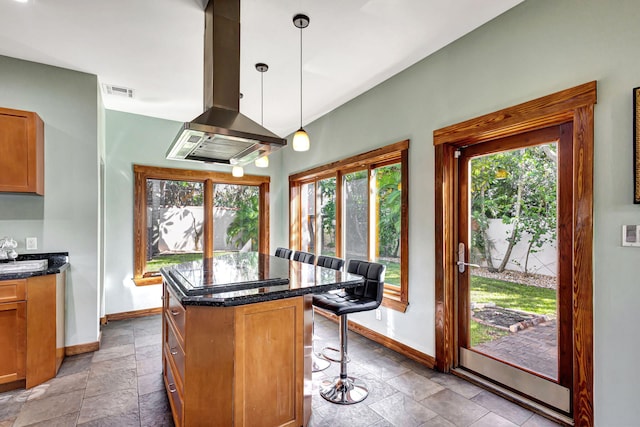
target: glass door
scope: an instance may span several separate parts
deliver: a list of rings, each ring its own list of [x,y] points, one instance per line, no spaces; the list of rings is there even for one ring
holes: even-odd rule
[[[559,169],[558,164],[570,164],[572,125],[561,125],[472,146],[459,152],[459,169],[458,324],[459,366],[540,403],[567,414],[571,414],[572,360],[571,289],[571,264],[562,261],[570,258],[571,248],[571,201],[572,187],[570,170]]]

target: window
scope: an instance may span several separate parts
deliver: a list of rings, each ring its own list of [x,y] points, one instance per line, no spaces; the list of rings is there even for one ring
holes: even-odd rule
[[[381,263],[386,266],[385,287],[383,305],[404,312],[408,304],[408,155],[409,141],[403,141],[379,149],[290,176],[290,199],[291,205],[290,244],[293,249],[307,251],[319,255],[337,256],[346,259],[362,259]]]
[[[135,185],[134,229],[134,280],[137,285],[145,285],[161,283],[159,271],[163,266],[211,257],[215,251],[231,251],[248,250],[268,252],[268,228],[269,218],[268,207],[269,177],[253,176],[234,178],[228,173],[162,168],[134,165]]]

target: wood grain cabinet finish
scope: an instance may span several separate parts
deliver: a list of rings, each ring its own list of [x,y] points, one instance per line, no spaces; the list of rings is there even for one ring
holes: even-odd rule
[[[0,192],[31,193],[44,195],[44,125],[42,119],[34,112],[0,108],[0,171]]]
[[[312,304],[307,304],[304,296],[232,307],[182,306],[183,312],[176,311],[175,302],[179,301],[164,284],[163,357],[164,379],[176,426],[282,426],[299,427],[307,424],[310,413],[310,396],[304,396],[304,385],[311,386],[310,360],[310,337],[305,334],[305,317]]]
[[[0,382],[3,390],[23,387],[30,388],[55,377],[64,357],[65,271],[57,274],[38,276],[25,279],[0,281],[0,350]]]
[[[4,303],[0,304],[0,350],[0,384],[15,382],[24,379],[26,370],[25,366],[26,362],[25,354],[26,350],[26,301],[20,301],[18,302]]]

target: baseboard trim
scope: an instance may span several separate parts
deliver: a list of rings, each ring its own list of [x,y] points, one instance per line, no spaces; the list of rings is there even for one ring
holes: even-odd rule
[[[115,313],[105,315],[106,322],[102,324],[108,323],[110,321],[123,320],[136,318],[149,316],[163,313],[162,312],[162,307],[158,307],[156,308],[144,309],[125,312]]]
[[[100,340],[95,342],[88,343],[65,347],[65,356],[71,356],[86,353],[93,352],[99,350],[100,346]]]
[[[349,329],[400,354],[425,366],[431,369],[433,369],[435,365],[435,358],[419,351],[407,345],[386,336],[380,333],[349,320],[348,325]],[[337,323],[339,318],[335,315],[322,310],[315,310],[316,313]]]
[[[102,325],[106,325],[107,323],[107,319],[106,315],[100,318],[100,324]]]
[[[26,388],[26,381],[27,380],[23,379],[21,380],[17,380],[12,382],[0,384],[0,393],[2,393],[13,390],[18,389],[22,389]]]

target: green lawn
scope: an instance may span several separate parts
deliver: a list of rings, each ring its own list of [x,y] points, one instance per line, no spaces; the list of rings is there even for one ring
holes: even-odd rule
[[[556,317],[556,290],[543,288],[516,283],[476,276],[471,276],[471,301],[479,303],[487,303],[491,302],[501,307],[552,317]],[[472,321],[470,327],[471,342],[472,346],[497,339],[508,334],[509,332]]]
[[[493,302],[500,307],[555,317],[556,313],[556,290],[531,286],[510,282],[476,276],[472,276],[471,281],[471,301],[481,303]]]
[[[383,260],[379,260],[378,262],[386,266],[385,279],[385,283],[397,286],[400,286],[400,263],[398,262],[387,261]]]
[[[147,261],[147,271],[159,271],[163,267],[202,259],[202,253],[182,253],[178,254],[174,254],[158,255],[151,260]]]

